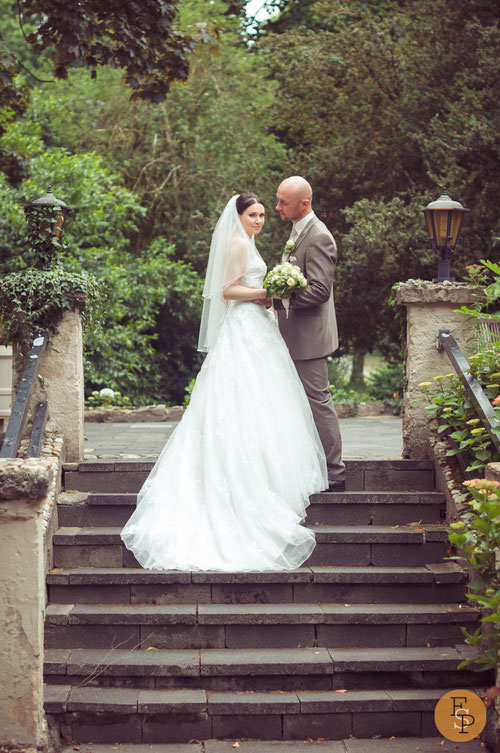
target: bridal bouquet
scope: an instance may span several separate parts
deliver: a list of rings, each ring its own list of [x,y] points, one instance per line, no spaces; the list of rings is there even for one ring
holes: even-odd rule
[[[263,286],[266,290],[269,296],[276,294],[281,298],[286,312],[288,318],[289,298],[292,294],[306,289],[308,284],[307,280],[298,266],[287,261],[276,266],[269,271],[263,282]]]

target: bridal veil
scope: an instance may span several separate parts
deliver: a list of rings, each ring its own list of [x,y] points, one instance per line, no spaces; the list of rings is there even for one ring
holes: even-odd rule
[[[229,200],[218,221],[212,236],[210,251],[203,291],[204,300],[200,328],[198,346],[199,351],[206,352],[212,347],[216,339],[227,309],[227,304],[224,298],[224,289],[242,277],[247,267],[250,250],[255,248],[254,239],[249,237],[242,225],[236,208],[237,194]]]

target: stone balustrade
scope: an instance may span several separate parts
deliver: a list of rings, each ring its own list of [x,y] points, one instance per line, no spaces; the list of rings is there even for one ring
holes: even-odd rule
[[[49,749],[49,736],[43,707],[43,648],[45,603],[46,595],[45,580],[47,568],[52,566],[48,532],[60,476],[62,454],[41,458],[0,459],[0,570],[2,574],[0,581],[0,699],[0,748],[31,749],[41,751]]]
[[[48,404],[49,418],[46,430],[64,436],[66,457],[68,462],[78,462],[84,460],[84,384],[83,361],[83,342],[81,316],[78,310],[70,311],[63,311],[62,318],[58,325],[58,333],[50,336],[50,341],[41,358],[38,380],[32,398],[33,407],[38,401],[47,400]],[[14,359],[13,384],[15,385],[20,376],[16,362],[17,347],[14,343]]]

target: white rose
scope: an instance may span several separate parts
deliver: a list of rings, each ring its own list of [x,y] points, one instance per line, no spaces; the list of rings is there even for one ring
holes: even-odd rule
[[[107,397],[112,398],[115,396],[115,392],[112,389],[108,388],[102,388],[99,393],[100,397]]]
[[[292,287],[295,286],[296,282],[293,277],[288,277],[286,282],[288,283],[286,284]]]

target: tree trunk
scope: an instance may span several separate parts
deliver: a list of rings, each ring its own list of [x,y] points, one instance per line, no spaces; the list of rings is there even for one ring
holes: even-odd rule
[[[365,384],[363,372],[364,366],[365,353],[366,352],[354,349],[352,368],[349,384],[349,389],[362,390],[365,388]]]

